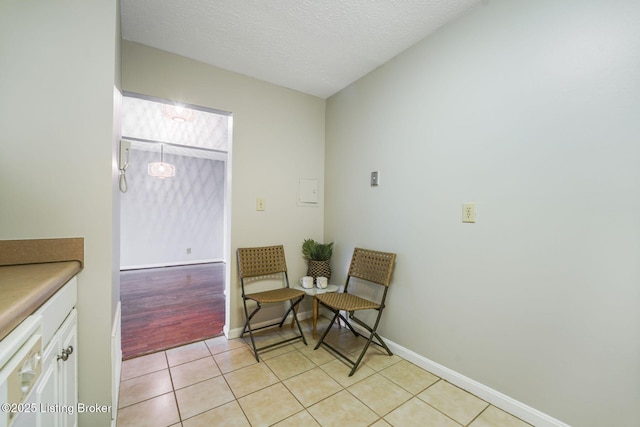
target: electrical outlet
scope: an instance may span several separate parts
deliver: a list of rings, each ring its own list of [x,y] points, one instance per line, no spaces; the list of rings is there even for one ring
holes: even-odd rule
[[[462,222],[465,223],[475,223],[476,221],[476,205],[473,201],[468,203],[464,203],[463,205],[462,216]]]
[[[191,248],[186,248],[186,254],[191,254]]]
[[[257,198],[256,201],[256,211],[264,211],[265,209],[265,199],[263,198]]]

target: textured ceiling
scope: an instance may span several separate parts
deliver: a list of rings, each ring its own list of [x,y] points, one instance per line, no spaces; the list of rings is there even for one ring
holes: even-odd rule
[[[225,69],[323,98],[330,96],[421,40],[447,22],[484,0],[121,0],[122,28],[123,38],[213,65]]]

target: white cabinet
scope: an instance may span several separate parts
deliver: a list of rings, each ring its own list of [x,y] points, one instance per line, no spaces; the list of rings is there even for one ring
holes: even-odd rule
[[[43,316],[43,341],[44,349],[42,357],[42,371],[41,378],[36,389],[36,402],[38,409],[36,427],[77,427],[78,394],[77,383],[77,312],[74,307],[76,293],[75,282],[69,283],[55,295],[39,310]],[[66,318],[62,316],[66,310]],[[65,288],[71,284],[71,288]]]
[[[61,358],[57,360],[58,365],[59,381],[60,401],[63,407],[75,409],[70,412],[62,412],[61,421],[62,419],[61,427],[77,427],[78,392],[77,381],[78,360],[77,355],[77,313],[74,308],[60,330],[59,339],[59,348],[60,353],[57,357]]]
[[[59,375],[56,360],[57,340],[45,348],[43,355],[43,366],[41,379],[39,386],[36,390],[36,402],[39,408],[37,426],[58,426],[58,422],[59,416],[57,412],[50,407],[51,404],[59,401]]]

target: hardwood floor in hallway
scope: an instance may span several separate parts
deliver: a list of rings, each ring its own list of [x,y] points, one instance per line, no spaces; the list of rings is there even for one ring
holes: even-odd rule
[[[182,266],[121,271],[122,333],[122,342],[123,360],[218,336],[222,334],[225,316],[224,277],[225,263],[208,263]]]

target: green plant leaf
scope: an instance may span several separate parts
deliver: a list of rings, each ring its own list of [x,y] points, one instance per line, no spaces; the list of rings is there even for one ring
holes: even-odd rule
[[[302,246],[302,252],[304,257],[309,260],[325,261],[330,259],[332,255],[333,246],[333,242],[326,244],[319,243],[311,239],[304,239]]]

